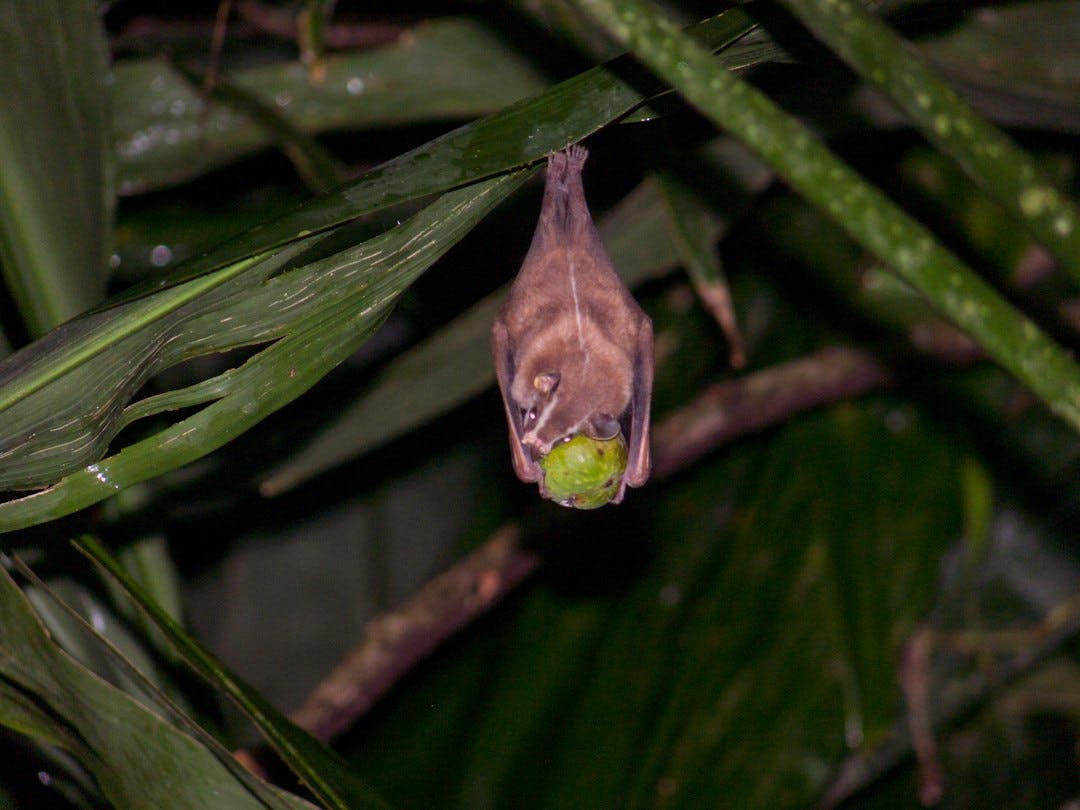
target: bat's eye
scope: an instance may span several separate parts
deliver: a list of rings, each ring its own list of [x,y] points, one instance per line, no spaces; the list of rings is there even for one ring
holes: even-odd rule
[[[526,428],[531,427],[537,420],[537,410],[535,407],[528,410],[525,415],[524,420],[524,424]]]

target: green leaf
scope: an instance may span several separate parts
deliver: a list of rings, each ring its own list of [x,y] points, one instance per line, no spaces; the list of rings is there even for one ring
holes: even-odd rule
[[[148,682],[156,689],[168,695],[179,707],[187,709],[186,703],[170,685],[153,657],[107,604],[102,603],[90,590],[73,578],[55,578],[41,586],[29,585],[23,590],[54,641],[77,661],[104,679],[141,701],[155,708],[153,697],[156,692],[144,689],[143,684]],[[127,672],[132,666],[140,673],[138,678],[131,677]],[[116,652],[120,653],[124,663],[119,662]]]
[[[741,336],[735,316],[730,288],[714,245],[711,223],[700,202],[695,200],[693,192],[669,173],[660,173],[657,179],[668,210],[669,227],[682,264],[686,269],[700,300],[721,326],[728,341],[730,364],[735,368],[740,368],[746,363]]]
[[[883,259],[898,276],[921,292],[934,306],[978,342],[985,352],[1018,378],[1057,415],[1076,430],[1080,430],[1080,368],[1064,350],[937,241],[933,235],[831,153],[803,124],[785,113],[767,97],[717,64],[709,53],[643,0],[578,0],[592,17],[711,119],[757,151],[796,190],[835,219],[860,244]]]
[[[0,677],[0,724],[19,733],[33,738],[39,742],[69,751],[77,749],[78,743],[72,730],[57,722],[46,707],[15,685]]]
[[[243,769],[222,746],[206,733],[198,740],[173,726],[123,692],[106,683],[62,652],[49,638],[24,595],[5,570],[0,570],[0,723],[71,751],[95,776],[104,795],[117,806],[134,808],[205,807],[208,795],[225,808],[312,808],[307,802],[264,783]],[[189,728],[198,728],[189,718]]]
[[[67,322],[0,364],[0,458],[4,461],[0,476],[0,488],[28,488],[53,482],[66,471],[100,457],[119,428],[122,410],[130,398],[155,373],[191,355],[203,353],[197,346],[213,337],[190,327],[203,314],[228,308],[306,246],[303,242],[265,260],[259,258],[234,265],[155,296],[108,309]],[[259,322],[270,340],[276,335],[265,319]]]
[[[472,119],[544,90],[548,83],[541,73],[487,26],[467,18],[447,18],[419,24],[393,45],[359,52],[324,55],[319,63],[326,75],[317,82],[299,61],[237,70],[227,74],[228,83],[280,113],[295,129],[310,134],[346,129],[363,129],[432,121]],[[114,114],[120,193],[133,194],[175,185],[274,144],[274,136],[238,106],[214,100],[208,102],[183,75],[161,59],[120,61],[115,67],[111,95]]]
[[[244,89],[219,77],[211,91],[214,98],[244,114],[263,130],[291,161],[297,173],[311,191],[317,194],[325,193],[341,184],[347,176],[346,167],[338,161],[331,151],[325,147],[316,139],[294,126],[290,119],[279,112],[276,107],[264,102]]]
[[[314,794],[330,807],[345,809],[366,807],[387,807],[370,788],[359,779],[339,756],[292,723],[255,690],[230,672],[212,655],[195,642],[124,570],[103,545],[92,538],[84,536],[74,545],[96,563],[138,605],[141,610],[166,636],[192,669],[214,687],[229,697],[251,720],[282,759]]]
[[[977,185],[1014,216],[1061,262],[1063,268],[1080,283],[1080,209],[1038,169],[1033,159],[1004,133],[978,115],[899,38],[885,24],[850,0],[781,0],[799,18],[867,80],[879,87],[906,112],[909,118],[931,143],[954,158]]]
[[[231,296],[217,297],[218,308],[204,307],[132,335],[130,366],[135,367],[207,352],[281,337],[236,369],[196,387],[200,402],[213,401],[191,416],[100,461],[71,473],[50,488],[0,505],[0,533],[56,518],[97,502],[130,485],[186,464],[220,447],[308,389],[370,337],[409,284],[532,174],[527,171],[501,177],[447,194],[401,226],[357,246],[292,270],[251,289],[241,274]],[[20,414],[21,433],[0,436],[0,455],[43,478],[85,463],[93,454],[84,455],[81,462],[70,461],[79,438],[117,430],[123,404],[107,385],[102,390],[112,411],[86,414],[85,405],[73,409],[83,420],[76,424],[62,408],[81,393],[66,375],[9,409]],[[40,453],[49,455],[53,470],[29,467]],[[206,284],[212,275],[166,291],[165,296],[185,293],[189,284]],[[140,309],[160,300],[160,295],[126,305]],[[162,408],[177,404],[168,396],[153,403]],[[73,323],[106,318],[115,308]],[[104,362],[117,363],[115,354],[100,354]],[[256,264],[260,274],[254,281],[260,283],[266,271]],[[90,385],[90,380],[80,379],[77,386]],[[138,386],[120,389],[128,395]],[[157,410],[143,407],[143,415]]]
[[[134,297],[177,284],[388,207],[452,189],[539,161],[550,153],[582,139],[618,119],[664,89],[635,71],[632,60],[620,58],[569,79],[534,97],[517,102],[492,115],[449,132],[374,169],[355,182],[335,192],[312,201],[293,212],[227,242],[182,264],[168,278],[132,289],[125,297]],[[719,60],[731,69],[745,68],[763,58],[760,48],[749,49],[752,56],[735,44],[757,25],[744,11],[735,8],[700,23],[692,29],[704,48],[720,51]]]
[[[999,4],[990,9],[969,9],[961,24],[919,40],[919,51],[952,83],[964,89],[964,94],[981,112],[1002,126],[1033,128],[1070,133],[1080,132],[1080,110],[1075,102],[1080,93],[1080,62],[1076,58],[1075,44],[1080,36],[1080,5],[1073,0],[1035,0],[1031,2]]]
[[[46,0],[28,3],[4,3],[0,9],[0,53],[4,53],[4,73],[0,89],[0,254],[4,278],[32,335],[38,335],[99,302],[105,294],[114,203],[113,156],[109,135],[106,95],[107,46],[96,4],[88,0]]]

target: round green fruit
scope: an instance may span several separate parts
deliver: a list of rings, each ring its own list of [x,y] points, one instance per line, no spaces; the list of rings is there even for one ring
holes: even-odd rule
[[[626,444],[621,433],[608,440],[597,440],[580,433],[553,446],[550,452],[539,461],[544,472],[547,497],[561,505],[581,509],[593,509],[607,504],[618,493],[628,457]]]

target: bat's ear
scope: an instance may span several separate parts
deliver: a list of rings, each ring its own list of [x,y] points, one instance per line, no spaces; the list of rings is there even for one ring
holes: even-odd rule
[[[533,387],[545,397],[550,396],[557,387],[561,378],[559,372],[544,372],[539,374],[533,379]]]
[[[590,433],[591,437],[600,440],[609,440],[614,438],[620,433],[621,429],[620,423],[615,419],[609,415],[600,413],[592,416],[589,421]]]

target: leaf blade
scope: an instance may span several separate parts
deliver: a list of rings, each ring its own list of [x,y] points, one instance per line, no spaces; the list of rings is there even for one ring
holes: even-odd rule
[[[139,609],[166,637],[192,670],[213,687],[223,692],[248,716],[283,760],[314,794],[329,806],[341,810],[352,808],[387,808],[386,803],[358,778],[338,755],[293,724],[252,687],[229,671],[218,659],[199,645],[131,578],[103,545],[93,538],[85,536],[74,542],[76,548],[93,561],[111,581],[120,587]]]
[[[0,257],[5,279],[32,334],[37,336],[100,301],[104,296],[114,201],[113,154],[108,125],[106,97],[107,46],[102,25],[93,4],[82,0],[45,0],[39,3],[8,3],[0,11],[0,51],[5,54],[3,90],[0,94],[0,194]]]
[[[0,533],[50,520],[107,498],[118,490],[180,466],[211,452],[303,393],[364,342],[380,324],[404,288],[532,173],[525,170],[447,194],[400,227],[323,261],[328,271],[364,269],[370,275],[357,277],[353,285],[291,324],[290,331],[244,364],[225,381],[224,396],[185,419],[108,457],[70,473],[50,488],[0,505]],[[333,285],[335,278],[323,272],[324,281]],[[318,267],[311,274],[319,278]]]
[[[646,94],[620,76],[624,71],[633,71],[632,61],[622,57],[562,82],[539,95],[515,103],[487,117],[458,128],[373,169],[357,181],[305,205],[291,213],[230,240],[178,266],[167,278],[135,288],[123,298],[140,296],[187,281],[254,254],[262,253],[307,235],[320,232],[397,204],[442,192],[533,163],[593,133],[642,104],[652,93],[667,92],[654,83]],[[734,8],[701,23],[692,29],[706,47],[720,51],[719,60],[736,70],[764,58],[760,50],[752,48],[750,62],[736,43],[757,25],[742,9]]]
[[[1080,368],[1070,355],[948,250],[925,228],[839,159],[806,128],[763,94],[718,65],[702,47],[642,0],[576,0],[583,9],[713,121],[753,148],[796,190],[835,219],[858,243],[887,262],[891,269],[971,337],[995,360],[1035,393],[1051,411],[1076,430],[1080,430]]]
[[[232,756],[218,744],[216,754],[209,745],[214,741],[208,734],[199,742],[65,655],[48,636],[26,598],[5,569],[0,568],[0,679],[36,700],[38,704],[11,704],[0,689],[0,712],[5,723],[18,724],[22,731],[45,735],[45,739],[74,745],[73,753],[94,773],[105,795],[118,806],[144,808],[204,805],[207,795],[216,795],[225,805],[239,809],[270,807],[298,810],[312,805],[262,782],[235,763],[224,764]]]
[[[909,118],[933,145],[953,158],[979,187],[1018,219],[1059,261],[1076,282],[1080,282],[1080,208],[1042,173],[1033,159],[1006,134],[977,114],[912,51],[885,23],[850,0],[782,0],[783,4],[867,81],[877,86],[905,111]]]

